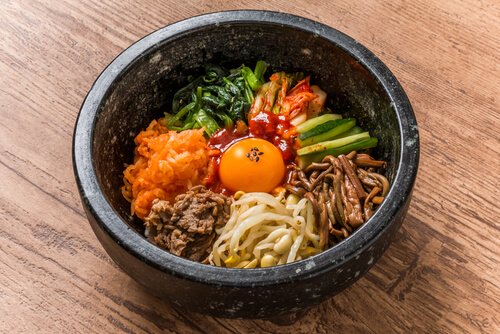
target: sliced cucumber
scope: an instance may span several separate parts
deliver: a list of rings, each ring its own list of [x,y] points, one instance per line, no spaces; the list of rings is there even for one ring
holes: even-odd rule
[[[324,151],[328,149],[337,148],[350,144],[354,142],[370,138],[369,132],[364,132],[362,133],[329,141],[326,141],[315,144],[301,148],[301,149],[297,150],[297,154],[300,156],[319,152]]]
[[[297,126],[296,127],[297,132],[302,133],[306,132],[316,127],[321,124],[325,123],[329,121],[337,120],[342,118],[342,116],[338,114],[324,114],[326,115],[319,116],[308,120],[302,123]]]
[[[299,143],[300,147],[303,147],[329,140],[336,137],[352,128],[356,125],[356,120],[352,118],[342,119],[326,122],[332,124],[329,122],[335,122],[334,126],[328,130],[324,132],[319,133],[313,136],[309,136],[309,132],[316,131],[317,127],[303,134],[299,134]]]
[[[359,141],[343,146],[336,148],[331,148],[317,153],[300,156],[298,158],[298,163],[300,168],[303,169],[309,165],[314,162],[321,162],[326,155],[332,155],[336,157],[342,154],[346,154],[351,152],[355,150],[357,151],[370,148],[377,146],[378,139],[374,137],[369,137],[371,138]]]
[[[361,127],[357,126],[354,126],[354,127],[343,133],[330,139],[331,140],[342,138],[358,134],[364,132],[364,131]]]
[[[322,133],[326,132],[347,122],[352,119],[335,119],[337,120],[332,120],[322,123],[311,129],[307,131],[300,133],[299,134],[299,138],[300,140],[304,140],[308,138],[316,136]]]

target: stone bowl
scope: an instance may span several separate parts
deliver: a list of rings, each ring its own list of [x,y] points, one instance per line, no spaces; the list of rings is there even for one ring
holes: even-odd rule
[[[418,168],[419,154],[419,138],[416,120],[407,96],[390,70],[370,51],[350,37],[326,25],[293,15],[264,11],[227,11],[198,16],[166,26],[139,40],[124,51],[100,74],[83,102],[74,130],[73,147],[74,172],[84,208],[91,226],[102,246],[119,267],[153,294],[180,308],[219,317],[262,318],[290,314],[307,308],[330,298],[358,280],[374,265],[391,243],[407,212]],[[260,269],[230,269],[201,264],[173,255],[148,241],[144,236],[141,222],[130,215],[130,206],[121,193],[124,164],[133,162],[134,135],[169,108],[173,92],[187,82],[188,75],[196,75],[208,61],[230,67],[244,63],[253,66],[258,59],[266,60],[273,70],[302,71],[312,75],[312,81],[327,91],[332,109],[346,115],[356,117],[361,126],[380,139],[374,155],[388,162],[387,176],[392,186],[385,200],[370,220],[343,242],[313,257],[290,264]]]

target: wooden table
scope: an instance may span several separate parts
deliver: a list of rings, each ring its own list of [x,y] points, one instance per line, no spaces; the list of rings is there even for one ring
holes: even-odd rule
[[[0,333],[105,333],[205,332],[210,333],[296,333],[390,333],[395,332],[500,333],[499,210],[500,134],[500,4],[497,0],[459,1],[418,0],[410,1],[309,1],[283,0],[257,4],[253,1],[155,1],[1,0],[0,8]],[[71,154],[72,131],[79,107],[96,76],[119,52],[144,35],[169,23],[198,14],[225,9],[270,9],[298,14],[321,22],[345,32],[369,48],[388,65],[405,88],[414,107],[419,124],[421,139],[421,165],[409,214],[394,243],[372,270],[354,285],[332,299],[309,311],[292,325],[280,325],[271,321],[227,320],[182,312],[149,295],[114,264],[100,246],[84,216],[73,177]]]

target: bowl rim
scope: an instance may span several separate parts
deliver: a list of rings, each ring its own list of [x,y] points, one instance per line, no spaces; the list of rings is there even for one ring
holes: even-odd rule
[[[302,17],[286,13],[261,10],[234,10],[209,13],[182,20],[159,29],[142,38],[120,53],[101,73],[91,87],[80,109],[75,125],[73,137],[73,168],[80,196],[87,213],[93,216],[99,227],[127,252],[141,261],[165,273],[193,281],[217,286],[246,287],[266,286],[306,279],[332,270],[360,254],[380,237],[410,196],[417,174],[419,159],[419,139],[417,122],[413,110],[406,94],[398,81],[384,63],[365,47],[349,36],[327,25]],[[369,221],[344,241],[327,250],[312,257],[289,264],[266,268],[246,269],[225,268],[202,264],[176,256],[156,246],[130,227],[109,203],[99,184],[93,163],[92,146],[95,124],[103,99],[116,80],[141,57],[155,50],[157,46],[191,31],[221,24],[249,24],[278,25],[306,31],[334,43],[368,70],[388,96],[396,114],[401,138],[400,145],[399,166],[396,172],[392,186],[384,201]]]

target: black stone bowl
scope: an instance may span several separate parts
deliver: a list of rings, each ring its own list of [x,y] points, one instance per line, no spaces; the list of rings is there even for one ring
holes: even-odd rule
[[[216,316],[254,318],[270,317],[301,310],[329,298],[352,284],[369,270],[388,247],[404,218],[407,211],[418,167],[419,143],[417,124],[410,104],[401,86],[385,65],[368,50],[351,38],[328,26],[292,15],[263,11],[230,11],[198,16],[165,27],[145,37],[128,48],[105,69],[93,85],[81,108],[75,128],[73,146],[74,171],[84,207],[93,230],[110,257],[128,274],[154,294],[179,307]],[[330,106],[337,112],[356,117],[361,126],[380,139],[375,155],[388,161],[387,175],[392,185],[389,194],[371,219],[346,240],[326,251],[313,257],[287,265],[260,269],[229,269],[200,264],[175,256],[151,243],[144,237],[141,223],[130,215],[130,205],[121,195],[123,165],[133,161],[134,135],[169,108],[173,92],[187,82],[188,75],[195,75],[209,62],[232,67],[243,63],[253,66],[259,58],[268,62],[273,70],[303,71],[312,75],[312,81],[328,92]]]

